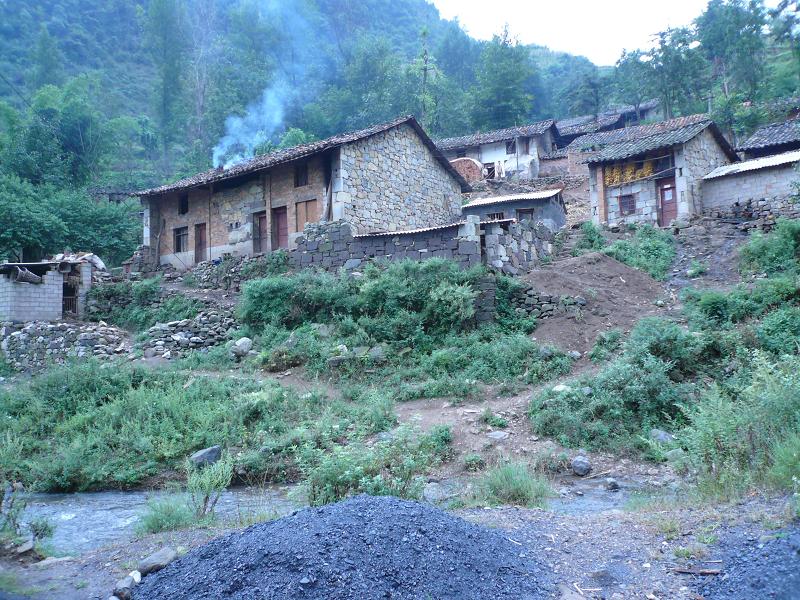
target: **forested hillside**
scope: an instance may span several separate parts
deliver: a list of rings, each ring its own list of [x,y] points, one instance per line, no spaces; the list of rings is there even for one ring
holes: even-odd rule
[[[502,30],[488,43],[470,38],[456,22],[441,19],[435,7],[424,0],[371,0],[360,2],[317,0],[39,0],[27,3],[0,2],[0,175],[4,178],[0,190],[30,186],[32,197],[43,198],[92,186],[134,189],[198,171],[238,155],[283,147],[413,113],[435,137],[493,129],[544,118],[596,113],[614,104],[634,104],[657,96],[671,115],[710,110],[730,135],[742,135],[769,117],[769,100],[797,94],[800,87],[800,35],[796,3],[784,1],[777,11],[768,12],[759,1],[713,0],[696,23],[660,33],[651,48],[625,53],[615,66],[599,67],[584,58],[518,43]],[[0,237],[0,255],[7,255],[22,242]],[[56,241],[23,240],[51,252]],[[0,206],[19,206],[20,196],[0,199]],[[59,244],[69,243],[74,236],[67,230]]]

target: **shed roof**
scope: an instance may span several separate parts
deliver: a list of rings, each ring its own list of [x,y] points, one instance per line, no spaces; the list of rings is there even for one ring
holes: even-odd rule
[[[788,152],[778,154],[721,166],[708,173],[703,179],[708,180],[736,174],[800,162],[800,149]]]
[[[329,138],[258,156],[236,164],[226,169],[219,167],[182,179],[173,183],[141,191],[136,194],[142,196],[154,195],[193,188],[244,175],[293,161],[310,157],[325,151],[331,150],[346,144],[358,141],[389,130],[404,124],[411,125],[438,162],[458,181],[464,192],[471,188],[466,181],[452,166],[412,115],[406,115],[391,121],[360,130],[336,135]]]
[[[636,113],[636,105],[621,105],[602,112],[597,115],[586,115],[558,120],[556,124],[559,135],[564,136],[587,134],[605,129],[617,127],[625,115]],[[655,109],[660,105],[660,100],[652,99],[639,104],[639,110],[643,111]]]
[[[689,141],[706,129],[710,129],[719,145],[732,161],[737,161],[738,157],[727,141],[708,115],[700,114],[676,118],[656,123],[591,134],[578,138],[569,145],[569,150],[586,151],[596,151],[596,154],[587,159],[587,163],[599,163],[620,160],[643,154],[649,151],[681,144]]]
[[[739,146],[738,150],[745,151],[793,143],[800,143],[800,118],[797,118],[763,126],[755,131],[752,135]]]
[[[488,132],[440,139],[435,142],[437,146],[440,150],[452,150],[473,147],[485,144],[511,140],[517,137],[528,137],[541,135],[554,126],[555,121],[548,119],[527,125],[519,126],[496,130]]]
[[[563,191],[563,188],[554,188],[556,189],[543,190],[510,195],[481,198],[473,200],[462,206],[462,209],[471,207],[492,205],[514,201],[548,199],[556,196]]]

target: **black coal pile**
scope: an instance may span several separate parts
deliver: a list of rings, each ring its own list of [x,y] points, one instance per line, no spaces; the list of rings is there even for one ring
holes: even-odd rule
[[[756,599],[787,600],[800,600],[800,527],[763,538],[755,538],[739,531],[722,540],[719,548],[722,570],[720,575],[704,578],[697,586],[697,591],[705,598],[716,600],[752,600]]]
[[[549,570],[529,555],[525,548],[511,541],[500,531],[487,529],[460,519],[430,506],[389,497],[372,497],[361,495],[323,508],[307,509],[276,521],[256,525],[239,532],[222,537],[192,551],[155,574],[146,577],[134,590],[134,600],[229,599],[488,599],[536,599],[553,597],[554,588]]]

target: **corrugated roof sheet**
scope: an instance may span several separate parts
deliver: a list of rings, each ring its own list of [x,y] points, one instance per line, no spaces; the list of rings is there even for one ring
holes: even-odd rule
[[[296,160],[310,157],[319,153],[381,133],[404,124],[408,124],[413,127],[434,156],[442,165],[462,186],[462,191],[470,190],[470,186],[442,154],[413,116],[409,115],[361,130],[341,134],[322,140],[258,156],[234,165],[226,169],[216,168],[182,179],[173,183],[137,192],[140,196],[157,194],[191,188],[229,179]]]
[[[754,133],[743,143],[739,146],[739,150],[744,151],[794,143],[800,143],[800,119],[797,118],[781,122],[767,125],[760,128]]]
[[[780,166],[797,162],[800,162],[800,149],[788,152],[721,166],[715,169],[702,179],[707,180],[751,171]]]
[[[519,126],[496,130],[488,132],[440,139],[435,141],[437,147],[441,150],[450,150],[473,147],[489,143],[511,140],[517,137],[530,137],[544,134],[547,130],[554,126],[554,121],[549,119],[527,125]]]
[[[359,238],[370,237],[380,237],[404,235],[423,233],[432,231],[441,230],[457,227],[466,224],[466,221],[460,221],[451,224],[399,231],[382,231],[357,234],[353,237]],[[517,219],[510,218],[504,219],[484,221],[480,221],[480,224],[493,223],[504,223],[517,221],[515,220]]]
[[[556,188],[554,189],[537,191],[510,195],[481,198],[473,200],[462,206],[462,209],[470,207],[491,205],[496,204],[514,201],[527,200],[548,199],[556,196],[563,191],[563,188]]]

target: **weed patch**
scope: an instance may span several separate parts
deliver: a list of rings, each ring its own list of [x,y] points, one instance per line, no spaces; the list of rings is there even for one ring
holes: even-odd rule
[[[573,249],[572,253],[575,257],[588,252],[601,251],[608,243],[602,234],[601,229],[591,222],[587,221],[581,225],[581,238]]]
[[[479,483],[480,497],[483,502],[491,505],[502,504],[532,507],[545,507],[547,497],[553,496],[553,491],[548,481],[543,477],[533,472],[526,464],[519,462],[507,462],[494,467],[487,472]]]
[[[665,278],[670,269],[675,257],[674,241],[671,235],[648,224],[637,226],[632,239],[620,240],[603,249],[604,253],[627,265],[646,272],[656,279],[661,280]]]

